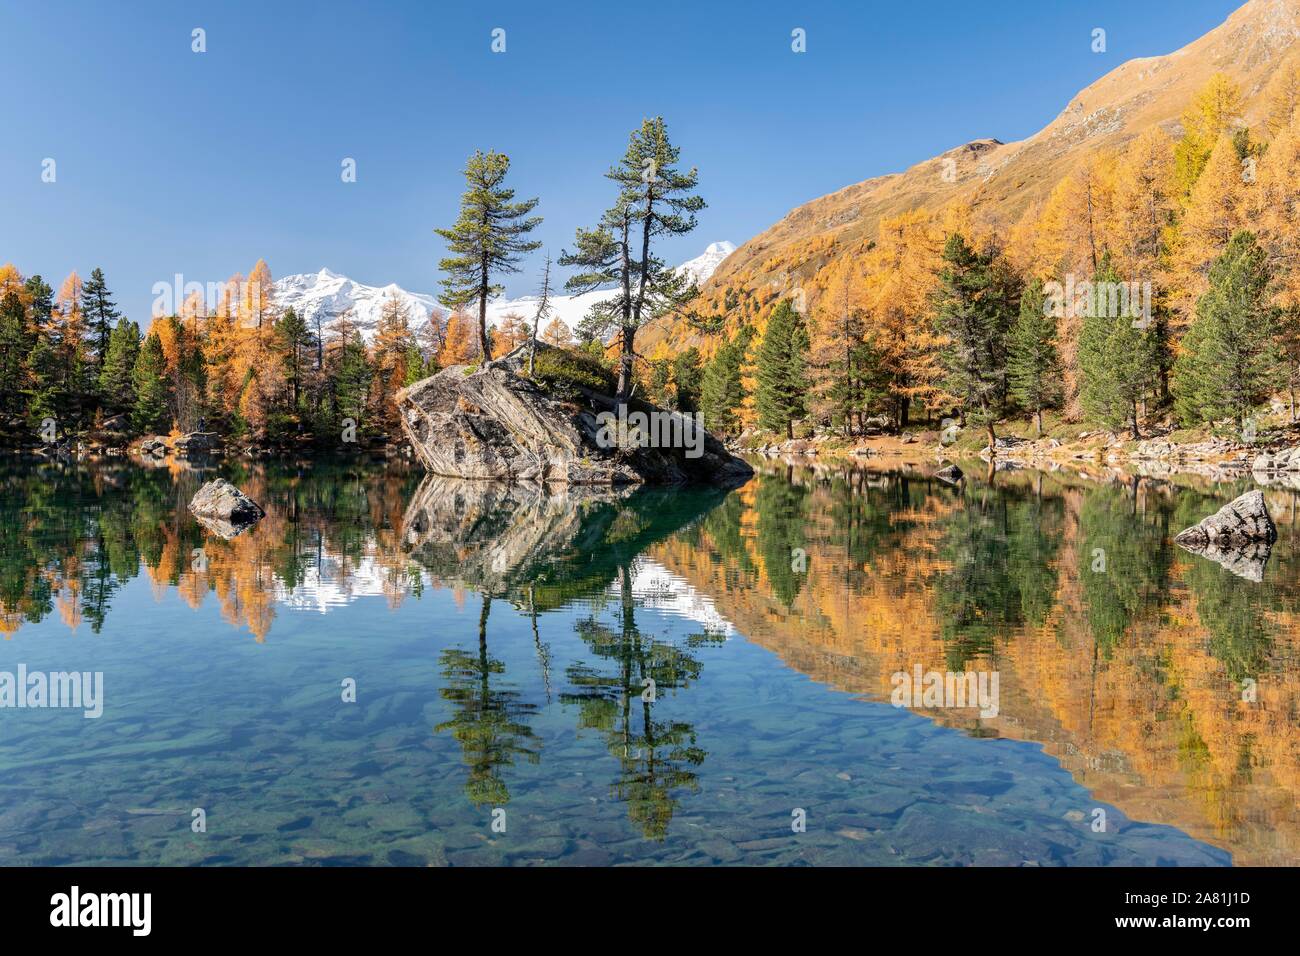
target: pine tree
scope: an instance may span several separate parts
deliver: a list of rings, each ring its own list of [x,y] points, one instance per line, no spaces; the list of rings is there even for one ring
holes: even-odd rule
[[[460,309],[474,302],[478,304],[477,346],[485,361],[492,358],[486,319],[487,302],[504,288],[493,280],[501,274],[518,272],[520,257],[539,248],[541,243],[523,238],[543,221],[540,216],[529,216],[540,200],[514,201],[515,191],[503,185],[511,161],[502,153],[475,151],[464,171],[468,187],[462,198],[459,218],[451,228],[434,230],[447,242],[450,255],[440,261],[439,268],[446,273],[439,301],[450,309]]]
[[[1197,303],[1196,316],[1184,339],[1183,350],[1175,366],[1175,406],[1181,419],[1188,423],[1209,422],[1225,417],[1233,419],[1241,428],[1255,406],[1267,398],[1277,380],[1279,356],[1274,337],[1278,327],[1277,311],[1270,299],[1272,277],[1266,254],[1251,231],[1237,231],[1210,270],[1209,288]]]
[[[1143,323],[1125,314],[1110,315],[1109,296],[1095,291],[1086,304],[1079,339],[1079,359],[1082,382],[1081,399],[1084,413],[1114,429],[1128,422],[1135,438],[1140,438],[1139,409],[1156,385],[1159,369],[1158,356],[1154,337]],[[1120,281],[1109,256],[1103,258],[1101,268],[1093,279],[1093,289],[1112,287]]]
[[[139,351],[133,370],[133,381],[136,398],[131,416],[133,428],[138,432],[144,433],[160,431],[167,427],[169,397],[166,372],[166,361],[161,340],[157,332],[150,332]]]
[[[311,358],[317,347],[317,341],[313,331],[295,309],[289,308],[276,324],[275,330],[284,373],[283,377],[287,387],[287,411],[295,415],[302,411],[302,401],[307,377],[309,373]]]
[[[673,359],[671,365],[671,377],[673,385],[674,409],[691,414],[699,410],[703,373],[701,357],[698,348],[690,347]]]
[[[706,207],[703,198],[694,194],[698,180],[698,170],[679,171],[680,148],[671,143],[662,117],[654,117],[632,132],[623,159],[606,174],[618,187],[617,200],[594,230],[577,230],[575,253],[561,255],[560,264],[584,269],[565,284],[575,294],[614,285],[617,294],[591,311],[584,330],[587,337],[603,339],[608,332],[617,332],[619,355],[618,398],[623,401],[631,395],[636,333],[649,319],[679,312],[699,292],[689,277],[666,265],[654,252],[656,238],[686,235],[697,227],[696,213]]]
[[[806,417],[808,385],[806,363],[809,344],[805,324],[789,299],[783,299],[778,303],[769,319],[757,357],[757,380],[756,405],[760,426],[793,439],[793,422]]]
[[[115,413],[129,412],[134,408],[136,399],[134,376],[135,365],[140,351],[140,332],[136,323],[124,319],[119,321],[110,338],[107,351],[100,370],[99,387],[105,406]]]
[[[347,418],[360,427],[364,424],[373,374],[364,343],[349,314],[345,313],[333,324],[326,354],[326,367],[330,390],[330,426],[336,428]]]
[[[27,298],[21,274],[11,263],[0,268],[0,427],[3,427],[3,419],[20,414],[24,409],[22,393],[26,378],[25,363],[34,343],[30,334],[27,313]]]
[[[1039,437],[1043,434],[1042,410],[1058,402],[1061,395],[1059,358],[1056,347],[1057,323],[1047,306],[1041,280],[1035,280],[1022,294],[1017,322],[1011,333],[1008,371],[1013,395],[1023,407],[1034,413]]]
[[[23,296],[27,305],[27,340],[30,350],[23,363],[26,369],[25,380],[22,390],[26,399],[26,410],[29,421],[38,422],[47,417],[57,417],[66,402],[66,394],[61,385],[61,368],[57,352],[49,336],[49,324],[54,308],[54,291],[39,274],[29,277],[23,285]]]
[[[99,267],[93,269],[89,279],[83,284],[81,306],[88,323],[91,337],[94,344],[94,354],[98,362],[102,364],[107,354],[110,338],[117,320],[121,314],[117,309],[108,290],[103,272]]]
[[[970,247],[963,236],[953,233],[945,244],[935,301],[935,330],[947,340],[938,353],[945,372],[944,390],[959,401],[966,421],[985,426],[991,448],[995,441],[994,427],[1005,399],[1005,350],[1016,290],[1008,283],[991,256],[978,253]]]
[[[746,397],[741,372],[744,358],[753,337],[753,328],[745,325],[735,339],[722,345],[704,370],[701,386],[700,408],[707,429],[711,432],[733,436],[738,430],[739,421],[737,415]]]

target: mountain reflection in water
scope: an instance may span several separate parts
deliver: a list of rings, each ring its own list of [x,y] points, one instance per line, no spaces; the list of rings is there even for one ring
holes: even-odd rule
[[[1170,538],[1244,489],[1144,481],[1114,483],[1020,470],[951,486],[908,472],[773,467],[740,489],[547,490],[425,477],[402,468],[233,466],[221,472],[268,510],[256,527],[229,541],[203,531],[185,507],[207,474],[123,465],[107,467],[10,466],[0,472],[0,669],[84,656],[107,673],[106,717],[75,727],[60,715],[1,712],[0,862],[441,862],[1193,863],[1298,864],[1300,673],[1295,497],[1267,491],[1281,536],[1254,583],[1173,545]],[[923,709],[919,724],[887,703],[894,672],[999,671],[1000,713]],[[167,815],[239,794],[240,832],[203,843]],[[511,815],[514,841],[492,834],[485,821],[499,807]],[[339,679],[356,671],[359,704],[336,706]],[[141,633],[175,642],[162,666]],[[1109,833],[1090,832],[1093,807],[1110,807]],[[260,656],[224,644],[236,632],[252,635]],[[791,833],[791,811],[808,809],[809,833]],[[84,780],[50,770],[74,759]],[[68,632],[101,643],[67,644]]]

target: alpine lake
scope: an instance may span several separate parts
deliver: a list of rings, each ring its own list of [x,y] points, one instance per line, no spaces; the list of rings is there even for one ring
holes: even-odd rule
[[[101,710],[0,703],[0,865],[213,865],[1294,865],[1300,862],[1300,538],[1295,491],[1265,489],[1280,534],[1257,582],[1175,546],[1173,536],[1253,486],[1178,479],[1095,480],[1067,472],[979,470],[954,487],[919,471],[764,463],[742,488],[545,489],[437,479],[402,464],[155,466],[120,461],[93,465],[11,462],[0,466],[0,672],[102,674]],[[200,483],[221,475],[266,508],[266,518],[232,539],[207,531],[186,509]],[[896,707],[897,674],[997,674],[996,712],[909,697]]]

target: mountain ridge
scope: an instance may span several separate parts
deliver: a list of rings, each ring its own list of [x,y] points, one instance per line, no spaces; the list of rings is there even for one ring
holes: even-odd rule
[[[745,243],[717,269],[703,290],[707,312],[752,295],[762,307],[791,286],[810,286],[815,301],[816,274],[841,256],[859,253],[876,237],[881,218],[919,210],[933,212],[967,204],[973,215],[1007,229],[1083,161],[1100,150],[1117,149],[1154,125],[1181,136],[1181,116],[1195,94],[1216,71],[1226,73],[1241,89],[1245,105],[1244,121],[1253,126],[1261,117],[1267,80],[1295,50],[1300,34],[1300,0],[1249,0],[1217,27],[1176,51],[1127,60],[1075,94],[1054,118],[1033,135],[1010,143],[989,137],[972,140],[898,171],[860,181],[803,203]],[[710,351],[712,344],[679,323],[663,320],[649,324],[641,341],[645,351],[698,344]]]

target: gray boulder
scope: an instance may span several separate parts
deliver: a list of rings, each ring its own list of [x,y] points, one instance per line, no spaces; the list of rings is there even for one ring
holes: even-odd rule
[[[955,464],[950,464],[936,472],[935,477],[950,484],[955,484],[964,477],[963,471]]]
[[[1252,464],[1252,470],[1257,473],[1265,474],[1300,471],[1300,446],[1262,453],[1255,458]]]
[[[233,537],[247,529],[266,514],[264,510],[236,487],[223,479],[218,478],[203,485],[194,496],[189,507],[191,512],[207,527],[223,537]]]
[[[139,446],[139,450],[142,455],[158,458],[166,457],[167,451],[167,445],[165,439],[159,436],[150,436],[142,440]]]
[[[401,390],[396,397],[402,424],[413,450],[429,474],[480,480],[549,482],[570,484],[675,483],[698,482],[726,485],[741,484],[754,474],[751,468],[686,416],[670,414],[640,401],[631,403],[630,412],[656,416],[650,429],[611,429],[606,415],[616,410],[612,398],[575,385],[569,398],[551,395],[522,373],[527,349],[521,348],[482,367],[452,366]]]
[[[182,457],[191,457],[211,454],[220,445],[220,437],[214,432],[197,431],[186,434],[175,440],[173,444],[173,450],[176,455]]]
[[[1262,491],[1256,490],[1242,495],[1196,525],[1181,532],[1176,536],[1175,541],[1190,550],[1213,548],[1219,551],[1242,548],[1247,545],[1261,542],[1270,544],[1277,539],[1276,528],[1269,514]]]

